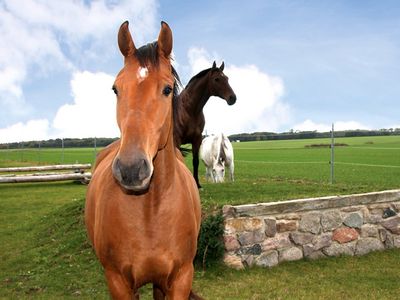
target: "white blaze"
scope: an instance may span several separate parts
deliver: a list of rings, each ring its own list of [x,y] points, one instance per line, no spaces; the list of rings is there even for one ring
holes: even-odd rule
[[[137,77],[140,83],[142,81],[148,76],[148,69],[145,67],[140,67],[138,70],[137,75]]]

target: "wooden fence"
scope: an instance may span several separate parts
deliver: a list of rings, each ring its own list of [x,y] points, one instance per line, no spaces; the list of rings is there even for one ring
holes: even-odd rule
[[[88,183],[90,180],[92,174],[87,170],[91,170],[91,164],[71,164],[67,165],[54,165],[40,166],[18,167],[14,167],[0,168],[0,183],[15,183],[38,182],[58,181],[73,180],[78,180],[84,183]],[[36,172],[34,173],[27,173],[29,172]]]

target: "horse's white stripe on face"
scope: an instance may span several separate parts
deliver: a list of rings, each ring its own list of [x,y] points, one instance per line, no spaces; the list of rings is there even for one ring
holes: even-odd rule
[[[148,75],[148,69],[145,67],[139,67],[139,68],[137,72],[137,77],[139,81],[140,82],[144,80]]]

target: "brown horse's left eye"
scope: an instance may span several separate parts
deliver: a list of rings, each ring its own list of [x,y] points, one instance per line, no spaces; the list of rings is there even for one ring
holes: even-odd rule
[[[163,95],[168,96],[169,96],[172,91],[173,90],[171,86],[166,86],[163,90]]]

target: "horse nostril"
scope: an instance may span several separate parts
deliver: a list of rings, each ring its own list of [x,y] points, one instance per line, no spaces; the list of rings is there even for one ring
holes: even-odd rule
[[[138,178],[139,180],[143,180],[149,176],[149,167],[147,161],[144,159],[142,159],[138,164],[139,171],[138,174]]]

